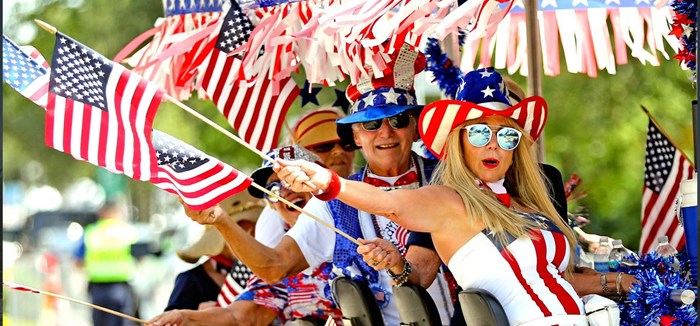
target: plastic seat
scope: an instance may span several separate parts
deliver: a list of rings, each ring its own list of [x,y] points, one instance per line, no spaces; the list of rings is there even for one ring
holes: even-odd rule
[[[437,326],[441,325],[441,319],[437,308],[432,298],[426,289],[414,284],[406,283],[399,287],[394,287],[393,291],[396,301],[400,317],[401,325],[422,326]]]
[[[342,313],[345,325],[361,326],[384,325],[383,317],[380,309],[375,299],[374,293],[369,288],[366,283],[358,282],[354,281],[347,277],[339,277],[331,281],[331,287],[333,298]]]
[[[503,308],[493,295],[486,291],[479,289],[469,289],[459,292],[459,299],[464,316],[465,321],[467,326],[508,326],[509,324],[507,317]]]

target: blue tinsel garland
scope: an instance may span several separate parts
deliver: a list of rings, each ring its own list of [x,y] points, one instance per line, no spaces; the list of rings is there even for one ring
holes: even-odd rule
[[[432,80],[437,82],[438,86],[448,98],[454,99],[458,89],[462,81],[462,73],[460,69],[454,65],[447,55],[441,49],[437,39],[433,38],[429,38],[427,44],[425,52],[426,60],[426,70],[432,72],[435,78]]]
[[[696,325],[697,319],[697,313],[693,305],[683,305],[675,302],[669,297],[673,289],[694,290],[694,286],[685,276],[687,272],[687,263],[684,264],[682,254],[675,257],[681,261],[681,270],[675,270],[672,266],[674,262],[673,257],[663,258],[653,252],[639,258],[633,257],[626,257],[631,261],[637,262],[638,266],[633,267],[621,265],[618,271],[635,276],[639,283],[633,285],[626,298],[618,303],[620,310],[621,321],[619,325],[658,325],[660,318],[665,315],[676,319],[669,324],[675,326]]]

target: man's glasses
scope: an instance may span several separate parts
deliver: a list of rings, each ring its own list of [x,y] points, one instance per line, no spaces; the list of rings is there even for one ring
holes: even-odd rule
[[[337,143],[344,151],[348,152],[352,152],[356,149],[350,144],[344,144],[340,142],[331,142],[310,147],[309,149],[313,152],[317,153],[321,153],[321,154],[329,152],[334,149]]]
[[[493,135],[492,129],[487,124],[474,124],[463,127],[467,132],[468,139],[471,144],[477,147],[482,147],[489,143]],[[522,133],[516,129],[509,127],[501,127],[496,133],[497,144],[504,150],[514,150],[518,145],[521,139]]]
[[[407,112],[403,112],[393,116],[386,118],[390,126],[394,129],[401,129],[407,127],[410,123],[410,116]],[[367,121],[361,123],[364,130],[369,131],[375,131],[381,128],[383,123],[384,119],[376,119],[378,120]]]
[[[281,191],[283,186],[280,181],[272,181],[265,186],[266,189],[278,197],[270,196],[266,193],[264,193],[264,198],[270,202],[271,203],[276,203],[279,201],[279,197],[281,197]]]

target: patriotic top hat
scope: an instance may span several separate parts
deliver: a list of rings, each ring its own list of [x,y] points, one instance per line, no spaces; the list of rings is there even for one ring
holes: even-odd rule
[[[392,60],[387,68],[382,71],[382,76],[374,72],[370,72],[370,77],[361,79],[357,85],[349,85],[346,91],[346,96],[352,104],[348,117],[337,120],[337,134],[343,142],[355,145],[351,125],[357,123],[381,119],[393,116],[408,110],[417,109],[422,109],[423,105],[417,105],[416,97],[413,85],[415,75],[424,70],[426,62],[424,55],[410,48],[409,44],[404,44],[399,51],[389,56]]]
[[[288,160],[304,160],[316,163],[320,165],[325,166],[322,161],[317,155],[298,145],[293,145],[291,146],[279,147],[267,153],[267,155],[273,160],[263,160],[261,167],[255,170],[251,175],[251,177],[255,183],[263,187],[267,184],[267,180],[273,172],[272,166],[277,158]],[[256,188],[252,187],[248,187],[248,192],[253,196],[259,198],[264,198],[264,193]]]
[[[508,89],[501,75],[492,68],[482,68],[466,73],[462,78],[455,100],[440,100],[427,105],[421,114],[418,123],[419,133],[427,148],[440,159],[444,156],[444,147],[449,133],[456,127],[466,121],[484,116],[499,115],[513,118],[531,137],[534,142],[543,130],[548,113],[546,101],[541,97],[537,96],[528,97],[517,102]]]

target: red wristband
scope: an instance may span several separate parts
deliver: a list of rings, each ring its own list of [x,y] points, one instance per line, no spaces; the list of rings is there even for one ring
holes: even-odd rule
[[[317,198],[324,201],[329,201],[337,197],[340,192],[341,185],[340,178],[336,172],[330,169],[326,169],[331,173],[331,179],[326,190],[322,194],[314,195]]]

